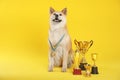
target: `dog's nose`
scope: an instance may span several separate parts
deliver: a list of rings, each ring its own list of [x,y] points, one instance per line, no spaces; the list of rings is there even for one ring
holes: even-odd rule
[[[58,17],[58,14],[56,14],[55,17]]]
[[[58,14],[54,14],[56,18],[57,16],[58,18]]]
[[[58,15],[56,13],[55,18],[57,21],[58,19]]]

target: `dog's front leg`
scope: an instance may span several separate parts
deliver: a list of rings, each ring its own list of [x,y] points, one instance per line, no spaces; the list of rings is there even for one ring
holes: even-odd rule
[[[51,72],[53,71],[54,63],[54,58],[55,57],[51,56],[51,50],[49,53],[49,66],[48,71]]]
[[[67,62],[68,56],[68,52],[64,50],[63,53],[64,51],[63,55],[63,59],[62,68],[62,72],[66,72],[67,68]]]

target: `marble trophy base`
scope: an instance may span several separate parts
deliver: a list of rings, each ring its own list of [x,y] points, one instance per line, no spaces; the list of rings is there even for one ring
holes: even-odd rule
[[[79,68],[82,70],[86,70],[84,66],[85,65],[88,63],[80,63]]]
[[[99,74],[98,71],[98,67],[97,66],[93,66],[91,72],[91,74]]]
[[[81,75],[81,69],[75,69],[74,67],[73,71],[73,75]]]

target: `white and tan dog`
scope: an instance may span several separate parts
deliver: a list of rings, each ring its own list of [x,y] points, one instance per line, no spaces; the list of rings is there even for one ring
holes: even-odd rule
[[[67,9],[65,8],[61,11],[56,11],[52,8],[50,8],[50,22],[49,37],[49,67],[48,71],[53,71],[54,66],[62,66],[62,72],[66,72],[68,66],[69,68],[72,65],[73,61],[72,46],[71,40],[67,30],[66,21]]]

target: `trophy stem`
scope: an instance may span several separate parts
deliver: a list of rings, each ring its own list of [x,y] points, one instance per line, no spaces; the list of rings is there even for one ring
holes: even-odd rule
[[[94,64],[94,68],[96,65],[95,60],[94,62],[93,60]]]
[[[85,64],[86,66],[87,62],[85,58],[85,54],[83,53],[81,62],[80,63],[79,68],[81,68],[81,70],[86,70],[84,66]]]
[[[87,63],[85,56],[84,54],[82,57],[81,63]]]

